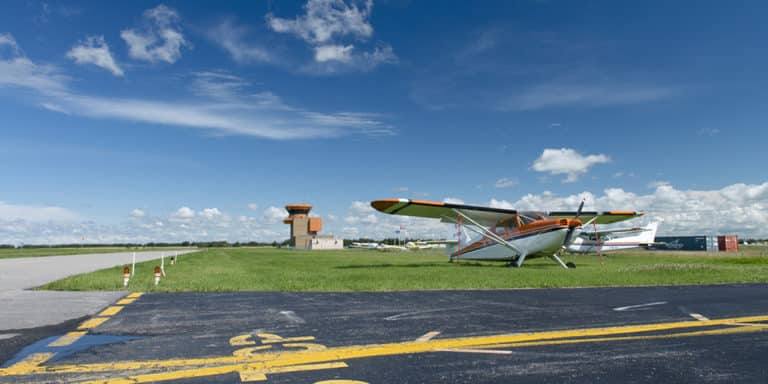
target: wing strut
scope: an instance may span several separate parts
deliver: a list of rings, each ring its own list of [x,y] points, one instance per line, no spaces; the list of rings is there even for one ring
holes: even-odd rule
[[[522,251],[505,240],[492,231],[478,223],[470,217],[459,210],[455,208],[451,210],[462,218],[468,221],[473,225],[481,229],[482,231],[482,235],[486,236],[497,243],[506,247],[512,250],[519,256],[525,255]]]

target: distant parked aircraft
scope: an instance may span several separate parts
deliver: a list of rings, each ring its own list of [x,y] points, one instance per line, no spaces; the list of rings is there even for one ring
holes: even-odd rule
[[[599,230],[596,232],[591,232],[586,228],[568,247],[568,251],[576,253],[591,253],[609,251],[641,247],[647,247],[656,244],[654,240],[658,228],[659,222],[654,222],[642,227],[605,230]]]
[[[349,248],[354,248],[373,249],[377,249],[380,245],[379,243],[373,242],[352,242],[349,246]]]

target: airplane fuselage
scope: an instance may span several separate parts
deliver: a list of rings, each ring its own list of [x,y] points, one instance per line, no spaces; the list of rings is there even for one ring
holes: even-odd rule
[[[495,231],[499,236],[515,248],[523,252],[523,256],[527,259],[552,255],[561,248],[567,232],[569,228],[567,220],[540,220],[529,225],[516,228],[506,228],[502,231]],[[517,259],[521,256],[511,248],[490,239],[483,238],[466,245],[459,248],[453,247],[450,251],[450,259],[506,261],[512,261]]]

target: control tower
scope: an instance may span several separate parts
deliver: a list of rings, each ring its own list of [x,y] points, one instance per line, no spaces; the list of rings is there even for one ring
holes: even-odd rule
[[[318,217],[309,217],[309,213],[312,209],[312,205],[306,204],[289,204],[284,207],[290,215],[282,221],[286,224],[290,225],[290,245],[296,249],[343,249],[343,241],[332,236],[326,236],[318,234],[322,229],[322,219]]]

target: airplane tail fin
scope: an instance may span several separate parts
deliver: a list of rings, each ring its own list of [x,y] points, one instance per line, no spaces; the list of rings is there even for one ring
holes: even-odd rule
[[[654,243],[659,224],[659,222],[653,222],[646,225],[645,229],[649,229],[643,232],[642,236],[641,243],[648,244],[652,244]]]

